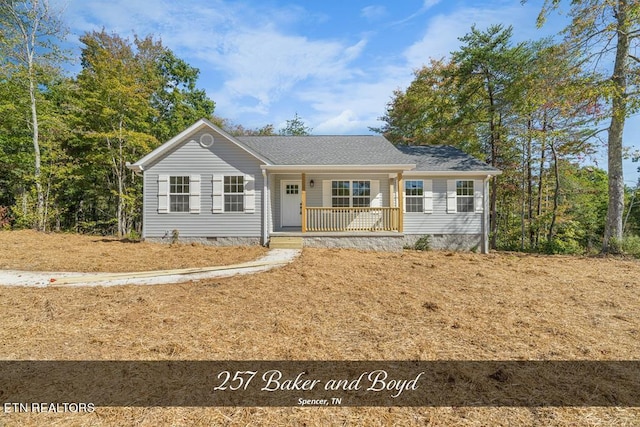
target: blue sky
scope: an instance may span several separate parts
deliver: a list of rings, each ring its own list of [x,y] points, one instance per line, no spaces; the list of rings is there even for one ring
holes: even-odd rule
[[[239,0],[56,0],[67,5],[63,17],[70,29],[69,41],[79,50],[78,37],[88,31],[105,29],[125,37],[153,35],[191,65],[200,69],[199,85],[216,103],[215,114],[251,129],[271,123],[279,129],[297,112],[315,134],[368,134],[371,126],[377,126],[395,89],[404,89],[413,80],[413,71],[434,58],[442,58],[459,47],[458,38],[467,33],[474,23],[482,30],[492,24],[513,25],[515,42],[553,35],[565,25],[564,18],[553,15],[543,29],[537,29],[535,23],[542,1],[530,0],[523,6],[519,0],[397,0],[393,1],[331,0]],[[626,145],[639,150],[640,116],[630,119],[625,132]],[[632,186],[637,179],[637,164],[626,161],[625,166],[625,181]],[[601,167],[606,167],[605,151],[593,160]]]

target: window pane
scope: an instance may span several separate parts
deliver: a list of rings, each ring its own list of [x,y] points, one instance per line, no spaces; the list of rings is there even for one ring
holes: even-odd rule
[[[349,201],[350,201],[349,197],[332,197],[332,207],[349,207],[350,205]]]
[[[456,181],[456,192],[458,196],[473,196],[474,190],[473,180],[466,180],[464,181]]]
[[[458,197],[457,200],[457,211],[460,212],[473,212],[474,210],[474,198],[472,197],[465,196],[463,197]]]
[[[366,196],[369,197],[371,192],[370,189],[370,181],[354,181],[353,184],[353,196],[356,197],[362,197]]]
[[[189,176],[171,176],[170,179],[170,194],[189,194]]]
[[[353,200],[353,207],[369,207],[370,203],[370,201],[369,197],[354,197]]]
[[[225,212],[241,212],[244,210],[243,205],[244,195],[225,195]]]
[[[421,180],[417,181],[405,181],[405,192],[407,196],[422,196],[423,194],[423,182],[424,181]]]
[[[244,193],[244,185],[243,181],[244,177],[242,176],[224,176],[224,193]]]
[[[170,212],[189,212],[189,195],[170,195]]]
[[[409,212],[423,212],[423,198],[421,197],[407,197],[406,200],[406,211]]]
[[[189,212],[189,176],[171,176],[169,180],[169,212]]]
[[[244,176],[224,176],[224,212],[240,212],[244,211]]]
[[[332,181],[332,196],[350,196],[350,182],[348,181]]]

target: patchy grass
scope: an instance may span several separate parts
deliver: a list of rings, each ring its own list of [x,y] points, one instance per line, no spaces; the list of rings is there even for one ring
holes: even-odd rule
[[[329,249],[306,249],[292,265],[259,274],[173,285],[81,288],[0,288],[3,309],[0,313],[0,359],[103,360],[469,360],[637,360],[640,356],[640,262],[632,260],[499,253],[486,255],[432,251],[424,252],[385,253]],[[76,415],[8,414],[2,419],[8,425],[74,424],[79,425],[435,425],[439,426],[530,425],[586,426],[633,425],[640,423],[640,408],[490,408],[440,407],[424,408],[100,408],[93,414]],[[49,258],[46,269],[67,269],[65,257],[56,255],[69,235],[47,235],[38,247],[21,247],[19,232],[12,251],[3,250],[2,265],[21,266],[20,257]],[[138,257],[135,270],[154,268],[154,250],[172,250],[147,244],[134,244]],[[100,252],[99,247],[127,247],[125,243],[94,241],[83,249],[82,256]],[[162,262],[161,268],[184,266]],[[8,236],[0,233],[2,248]]]

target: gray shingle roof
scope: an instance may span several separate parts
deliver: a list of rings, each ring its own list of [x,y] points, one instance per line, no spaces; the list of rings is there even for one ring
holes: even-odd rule
[[[413,164],[412,160],[398,151],[383,136],[241,136],[235,138],[253,151],[268,159],[275,165],[375,165],[398,164]]]
[[[269,160],[275,165],[363,165],[416,164],[416,171],[465,171],[498,172],[500,171],[452,146],[408,146],[404,145],[394,146],[382,136],[242,136],[235,138],[251,150]]]
[[[486,172],[499,174],[500,171],[450,146],[394,146],[382,136],[257,136],[248,136],[232,137],[205,119],[201,119],[188,128],[148,154],[129,167],[133,170],[143,171],[147,165],[168,154],[178,145],[184,142],[191,135],[204,127],[211,129],[242,147],[262,161],[275,166],[341,166],[360,165],[364,166],[409,165],[416,165],[415,171],[448,172]]]
[[[456,148],[449,146],[436,145],[420,146],[412,146],[400,145],[395,147],[409,158],[411,162],[416,164],[416,171],[471,171],[494,172],[499,172],[498,170],[487,164],[471,156]]]

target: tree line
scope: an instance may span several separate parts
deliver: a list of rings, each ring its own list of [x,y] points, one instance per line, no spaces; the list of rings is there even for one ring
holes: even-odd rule
[[[203,117],[210,118],[233,134],[277,134],[272,124],[259,129],[248,129],[213,115],[215,104],[197,84],[199,70],[189,65],[152,36],[127,38],[105,30],[88,32],[81,36],[80,72],[72,78],[64,74],[62,68],[73,59],[61,49],[66,32],[60,13],[52,9],[47,0],[0,0],[0,195],[0,227],[33,228],[39,230],[63,230],[132,236],[140,229],[142,180],[126,168],[127,162],[133,162]],[[278,132],[284,134],[307,134],[311,131],[297,114]]]
[[[502,170],[503,174],[491,181],[490,217],[491,246],[495,248],[563,253],[572,253],[601,249],[605,252],[618,252],[630,245],[640,255],[638,204],[635,197],[638,187],[625,189],[622,172],[624,123],[628,116],[638,112],[639,102],[640,60],[634,53],[640,45],[640,3],[623,0],[610,1],[585,0],[570,2],[570,24],[559,43],[549,39],[514,43],[512,27],[494,25],[484,30],[474,27],[461,39],[461,47],[447,59],[435,59],[415,72],[415,78],[406,90],[396,90],[382,119],[384,125],[375,129],[394,143],[417,144],[446,144],[456,146]],[[606,148],[608,156],[607,171],[583,164],[601,148]],[[557,0],[546,0],[539,18],[539,24],[563,2]]]
[[[640,102],[637,91],[640,74],[640,60],[635,54],[640,36],[640,4],[626,0],[583,0],[570,2],[569,14],[571,22],[560,43],[550,39],[514,43],[512,27],[497,25],[484,29],[473,27],[461,40],[461,47],[445,59],[433,59],[416,72],[411,85],[394,93],[379,128],[371,130],[382,133],[395,144],[452,144],[504,171],[490,183],[491,243],[492,248],[569,253],[598,248],[618,252],[625,232],[631,236],[640,234],[640,197],[624,185],[622,174],[622,134],[626,117],[637,112]],[[141,221],[141,179],[126,168],[126,162],[133,162],[204,116],[234,135],[304,135],[312,132],[297,114],[279,131],[271,124],[253,130],[214,115],[215,104],[197,84],[199,72],[152,36],[126,38],[106,30],[87,32],[81,36],[80,71],[71,77],[61,70],[72,61],[62,47],[66,31],[61,16],[50,8],[47,0],[0,0],[0,227],[33,228],[135,236]],[[607,172],[583,162],[604,146],[608,153]],[[558,0],[546,0],[539,18],[541,26],[546,16],[563,3]]]

